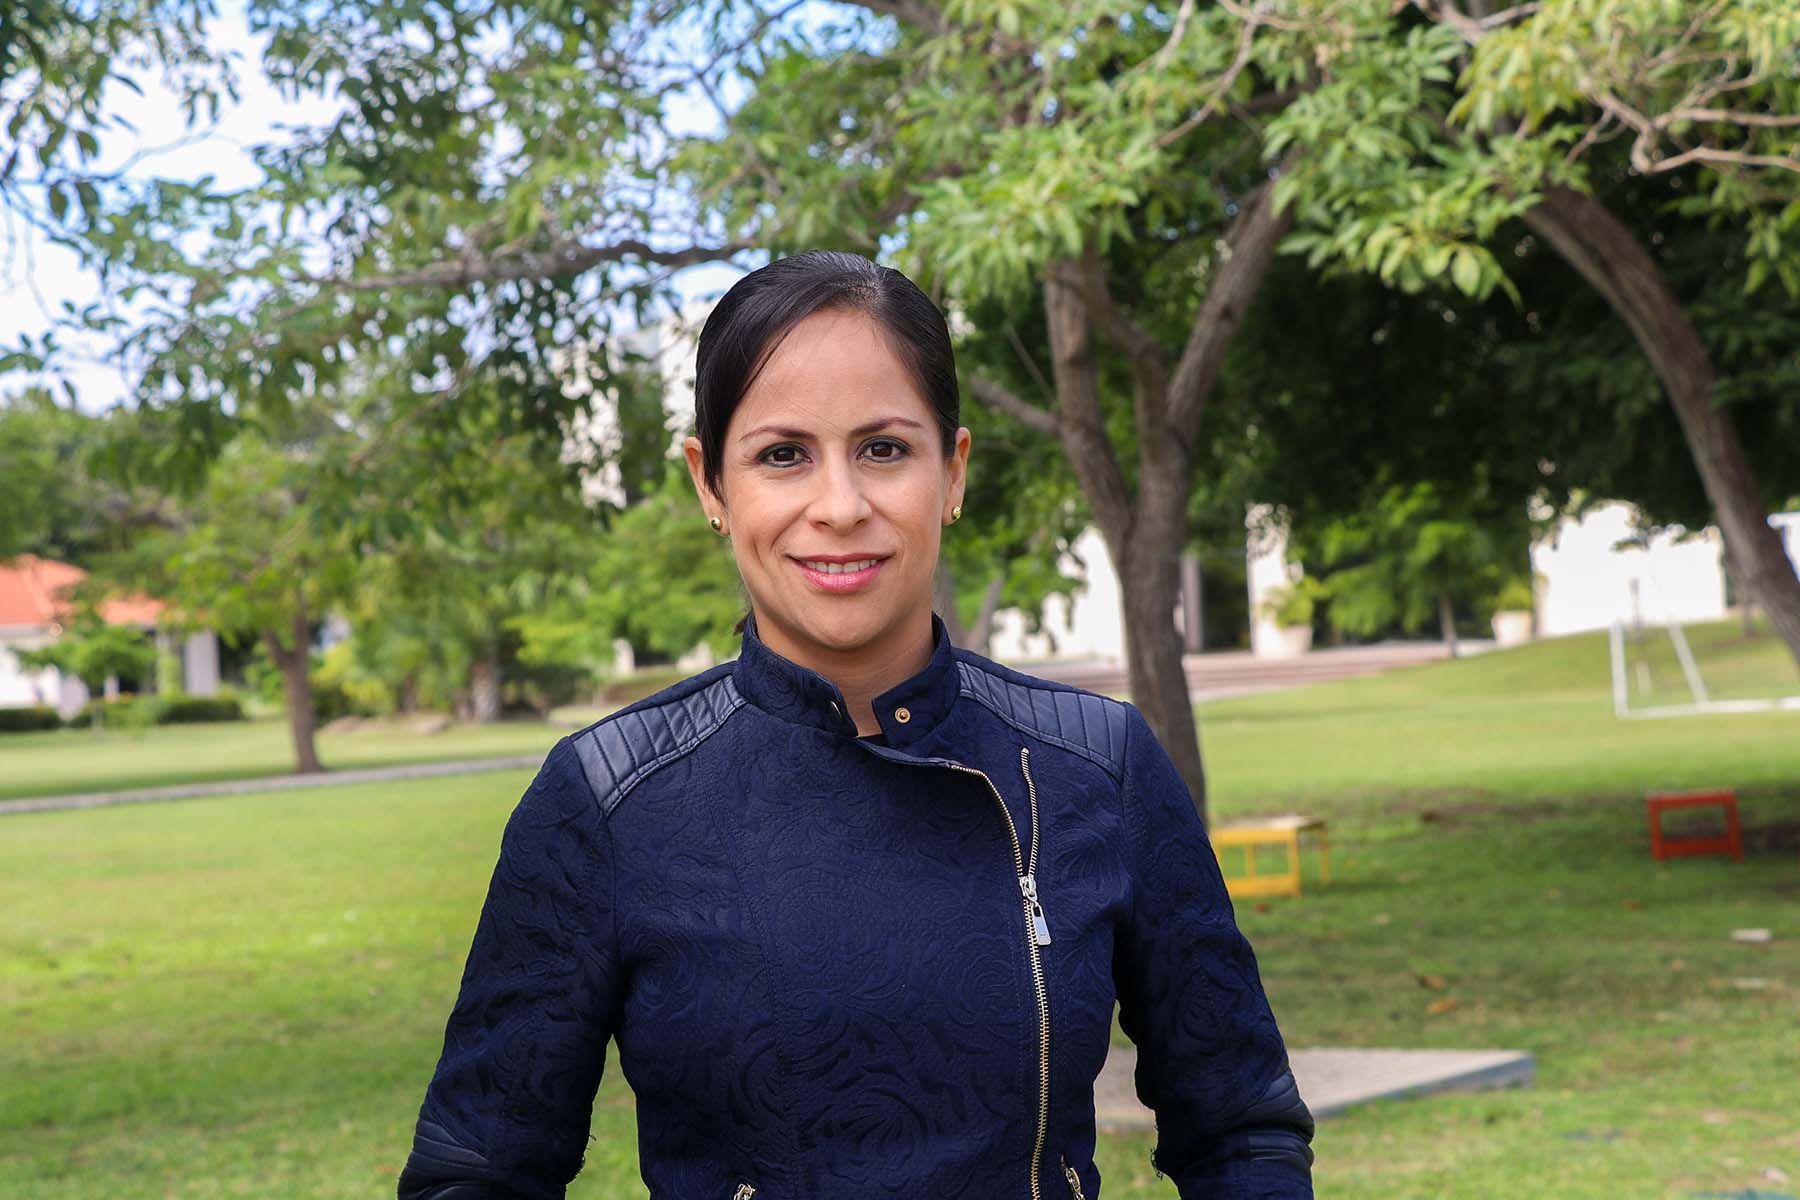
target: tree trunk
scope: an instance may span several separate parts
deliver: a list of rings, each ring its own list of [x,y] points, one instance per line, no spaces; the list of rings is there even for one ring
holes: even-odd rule
[[[474,721],[486,723],[497,721],[501,715],[502,699],[502,670],[498,650],[484,649],[477,655],[471,666],[469,679],[470,715]]]
[[[1526,213],[1526,221],[1601,294],[1626,323],[1662,381],[1679,420],[1747,597],[1761,604],[1794,659],[1800,666],[1800,583],[1778,531],[1771,526],[1753,472],[1728,413],[1715,405],[1715,370],[1706,347],[1653,258],[1605,206],[1591,196],[1561,187],[1551,189],[1540,203]]]
[[[295,771],[301,774],[319,773],[324,770],[317,753],[315,741],[315,723],[309,673],[310,628],[305,613],[293,615],[288,633],[291,647],[283,642],[280,632],[271,628],[263,631],[266,649],[282,675],[284,698],[295,759]]]
[[[1746,589],[1743,575],[1733,557],[1729,545],[1724,545],[1723,550],[1724,567],[1735,598],[1740,620],[1742,637],[1748,639],[1755,635],[1754,605]]]
[[[1200,653],[1205,648],[1203,579],[1199,555],[1185,552],[1181,558],[1181,586],[1184,650],[1189,653]]]
[[[968,632],[962,624],[956,608],[954,577],[951,567],[940,556],[934,576],[934,588],[933,607],[945,625],[950,642],[956,646],[973,649],[980,653],[986,651],[970,644]]]
[[[977,614],[976,621],[970,632],[970,647],[983,655],[989,655],[994,620],[1005,582],[1005,575],[993,575],[984,587],[980,608]]]
[[[1185,450],[1163,431],[1140,430],[1140,439],[1159,441],[1158,453],[1142,465],[1135,505],[1103,427],[1090,317],[1082,291],[1052,272],[1044,284],[1046,316],[1060,410],[1059,436],[1112,558],[1120,586],[1124,615],[1127,669],[1131,697],[1182,777],[1203,822],[1206,818],[1206,785],[1199,740],[1182,660],[1182,643],[1173,616],[1179,593],[1178,557],[1185,542],[1186,491],[1191,486]]]
[[[1460,657],[1454,622],[1454,612],[1450,594],[1441,591],[1438,596],[1438,611],[1441,635],[1451,658]]]
[[[1117,568],[1124,608],[1126,655],[1132,701],[1140,709],[1187,785],[1203,822],[1208,819],[1206,783],[1195,717],[1183,661],[1183,640],[1173,615],[1180,601],[1179,557],[1184,540],[1184,523],[1179,519],[1145,520],[1151,515],[1142,504],[1132,537],[1123,546],[1108,543]],[[1176,512],[1185,514],[1185,497]]]

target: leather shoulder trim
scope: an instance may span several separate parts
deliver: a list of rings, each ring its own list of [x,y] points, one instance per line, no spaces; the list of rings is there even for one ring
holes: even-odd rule
[[[990,709],[1015,728],[1090,759],[1116,778],[1122,777],[1127,712],[1120,701],[1071,686],[1029,676],[994,664],[959,657],[960,691]]]
[[[728,716],[745,701],[734,685],[728,663],[616,712],[574,735],[571,739],[590,787],[606,816],[649,772],[690,751],[721,727]]]

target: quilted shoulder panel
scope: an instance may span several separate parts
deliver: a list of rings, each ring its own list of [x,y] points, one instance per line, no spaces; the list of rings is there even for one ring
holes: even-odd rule
[[[703,686],[662,698],[656,695],[613,714],[573,736],[572,741],[588,781],[606,816],[639,781],[658,767],[692,750],[718,729],[743,700],[728,671],[716,670],[715,676]]]
[[[1122,774],[1127,712],[1121,701],[1052,681],[1040,680],[994,665],[995,669],[960,657],[961,693],[974,699],[1020,730],[1091,759],[1116,778]]]

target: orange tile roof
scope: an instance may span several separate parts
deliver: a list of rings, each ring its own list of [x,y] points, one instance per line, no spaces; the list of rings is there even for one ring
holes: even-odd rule
[[[9,562],[0,562],[0,627],[47,627],[65,618],[70,613],[70,605],[61,593],[87,577],[87,572],[74,565],[22,554]],[[98,608],[102,619],[114,625],[153,625],[166,607],[160,602],[138,594],[104,601]]]

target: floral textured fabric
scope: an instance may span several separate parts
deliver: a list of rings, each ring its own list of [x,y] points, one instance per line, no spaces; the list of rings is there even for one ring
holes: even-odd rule
[[[1310,1197],[1312,1119],[1297,1093],[1250,947],[1239,931],[1212,850],[1181,779],[1135,706],[1011,670],[951,644],[934,615],[934,654],[924,670],[875,699],[881,737],[859,739],[835,684],[764,646],[747,620],[740,657],[669,687],[557,743],[509,820],[398,1193],[402,1200],[552,1200],[580,1170],[609,1039],[637,1102],[640,1170],[653,1200],[834,1200],[871,1197],[1099,1198],[1092,1083],[1105,1060],[1114,1006],[1139,1051],[1136,1091],[1157,1117],[1156,1165],[1184,1199]]]

